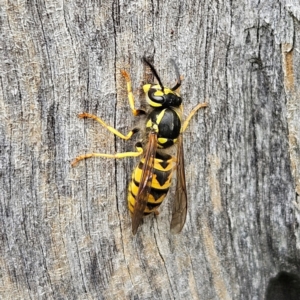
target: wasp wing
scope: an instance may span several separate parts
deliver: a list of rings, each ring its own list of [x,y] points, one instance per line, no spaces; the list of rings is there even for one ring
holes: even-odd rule
[[[147,149],[144,156],[144,161],[141,178],[134,208],[132,219],[132,230],[133,234],[136,234],[138,228],[143,218],[145,209],[147,204],[152,182],[153,174],[153,170],[155,157],[157,146],[157,134],[154,132],[150,132],[149,136]]]
[[[177,177],[175,197],[175,201],[173,205],[171,225],[170,226],[172,233],[180,233],[184,225],[186,220],[187,210],[187,194],[185,177],[184,162],[184,158],[183,139],[182,134],[178,137],[177,146]]]

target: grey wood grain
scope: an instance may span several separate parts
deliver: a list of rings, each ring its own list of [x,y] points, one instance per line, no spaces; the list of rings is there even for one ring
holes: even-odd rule
[[[0,1],[0,193],[1,271],[0,298],[5,299],[258,299],[280,297],[287,286],[297,295],[299,278],[300,164],[300,146],[299,63],[300,49],[299,4],[292,1],[141,1],[35,1]],[[132,116],[128,104],[125,82],[120,73],[121,68],[130,72],[137,106],[145,104],[141,88],[151,76],[141,61],[143,55],[153,58],[154,64],[165,84],[174,85],[176,75],[168,58],[175,59],[184,78],[181,90],[186,115],[198,103],[208,101],[209,107],[198,112],[191,122],[184,137],[186,174],[189,202],[187,222],[181,234],[171,236],[169,228],[174,187],[161,207],[159,216],[146,217],[136,236],[131,234],[131,221],[126,202],[128,180],[138,159],[89,159],[72,168],[70,163],[77,155],[93,151],[105,153],[132,151],[138,137],[126,142],[117,138],[94,121],[77,119],[77,114],[85,111],[97,115],[124,134],[141,122]]]

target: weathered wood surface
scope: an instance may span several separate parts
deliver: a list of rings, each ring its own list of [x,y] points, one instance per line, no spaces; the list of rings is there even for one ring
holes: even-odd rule
[[[282,293],[281,287],[290,284],[289,280],[274,278],[281,271],[292,273],[292,292],[296,292],[299,281],[300,161],[300,106],[299,102],[300,6],[291,1],[109,1],[0,1],[0,170],[1,258],[0,295],[1,299],[261,299]],[[125,134],[138,122],[131,116],[127,100],[125,83],[119,72],[122,67],[131,73],[137,104],[144,99],[139,91],[147,75],[140,58],[145,55],[152,57],[163,82],[173,84],[176,76],[167,59],[175,58],[185,79],[181,90],[187,114],[198,102],[208,101],[210,107],[198,112],[185,135],[186,173],[189,195],[189,207],[186,225],[181,235],[170,235],[169,227],[172,198],[171,194],[162,206],[160,216],[147,218],[135,237],[131,233],[131,222],[126,203],[127,182],[137,159],[114,160],[92,159],[82,162],[75,168],[70,168],[70,161],[79,154],[92,151],[114,153],[133,149],[136,139],[125,143],[91,120],[78,120],[77,114],[84,111],[96,114]]]

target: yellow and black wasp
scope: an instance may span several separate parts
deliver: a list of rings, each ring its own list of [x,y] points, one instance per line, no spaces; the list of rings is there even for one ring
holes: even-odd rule
[[[141,141],[136,144],[136,151],[112,154],[97,153],[93,153],[81,155],[75,158],[71,165],[74,166],[81,160],[88,158],[95,157],[115,158],[136,157],[143,155],[141,160],[132,173],[132,178],[128,188],[128,205],[132,218],[132,231],[135,235],[138,228],[141,223],[144,216],[153,213],[158,214],[158,208],[166,196],[170,186],[173,172],[176,166],[177,174],[177,178],[175,198],[172,211],[171,230],[174,233],[179,233],[182,229],[185,223],[187,210],[187,196],[184,165],[183,140],[182,135],[186,129],[192,116],[201,108],[207,107],[207,103],[200,103],[192,110],[184,122],[182,122],[182,100],[179,94],[179,89],[181,85],[181,78],[177,67],[173,60],[171,60],[175,68],[177,79],[175,86],[171,88],[164,87],[154,67],[148,60],[144,58],[144,62],[149,66],[153,74],[157,80],[159,84],[145,84],[143,87],[146,97],[147,102],[151,108],[150,112],[135,108],[130,76],[125,70],[120,70],[127,83],[128,98],[130,107],[134,116],[145,114],[146,118],[145,125],[146,137]],[[139,129],[135,128],[126,135],[124,135],[114,128],[108,125],[97,116],[87,113],[78,114],[80,118],[91,118],[95,120],[105,127],[115,135],[125,140],[130,139]],[[169,150],[175,143],[177,146],[177,153],[176,157],[169,154]]]

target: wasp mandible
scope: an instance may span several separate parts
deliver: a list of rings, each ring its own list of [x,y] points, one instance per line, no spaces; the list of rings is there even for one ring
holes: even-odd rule
[[[91,153],[78,156],[72,162],[73,167],[81,160],[88,158],[95,157],[112,158],[116,159],[128,157],[135,157],[142,156],[141,160],[133,171],[131,181],[128,188],[128,207],[130,211],[132,219],[132,231],[135,235],[138,228],[141,223],[144,216],[153,213],[158,214],[158,208],[165,198],[169,190],[174,169],[176,168],[177,178],[174,204],[173,205],[171,225],[170,225],[172,233],[180,233],[185,223],[187,211],[187,194],[184,165],[183,136],[182,136],[194,114],[200,109],[208,106],[207,103],[200,103],[192,110],[183,123],[182,118],[183,110],[182,99],[179,94],[182,79],[179,73],[178,67],[172,59],[171,62],[175,68],[177,80],[175,85],[171,88],[165,87],[162,83],[153,65],[145,58],[143,58],[144,62],[149,66],[154,76],[157,80],[159,84],[145,84],[143,88],[149,108],[147,112],[141,109],[136,109],[132,88],[130,75],[125,70],[121,70],[121,73],[126,80],[129,105],[134,116],[145,115],[145,138],[135,144],[136,151],[112,154],[98,153]],[[85,113],[80,113],[78,118],[90,118],[95,120],[115,135],[125,140],[129,139],[140,130],[136,127],[126,135],[124,135],[114,128],[108,125],[101,119],[93,114]],[[177,145],[177,156],[169,155],[169,150],[173,145]]]

